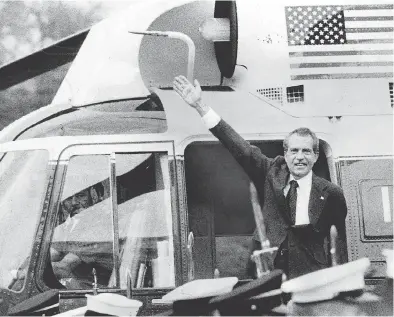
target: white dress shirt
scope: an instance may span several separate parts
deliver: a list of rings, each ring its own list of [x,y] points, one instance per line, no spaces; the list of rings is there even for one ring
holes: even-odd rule
[[[304,225],[310,223],[309,218],[308,209],[309,211],[309,202],[312,183],[312,170],[307,175],[297,181],[298,185],[297,190],[297,199],[296,214],[295,225]],[[218,124],[221,119],[219,115],[211,108],[202,118],[203,123],[210,129],[214,127]],[[290,181],[294,179],[294,178],[291,174],[286,186],[283,190],[285,198],[290,188]]]
[[[221,119],[219,115],[211,108],[210,109],[202,118],[201,118],[203,122],[207,127],[209,129],[213,128],[214,127],[218,124]]]
[[[296,217],[295,221],[295,225],[302,225],[309,224],[309,216],[308,212],[309,208],[309,201],[312,183],[312,170],[308,174],[300,179],[296,180],[298,184],[297,191]],[[291,173],[286,186],[284,187],[283,192],[286,198],[288,192],[290,188],[290,181],[295,179]]]

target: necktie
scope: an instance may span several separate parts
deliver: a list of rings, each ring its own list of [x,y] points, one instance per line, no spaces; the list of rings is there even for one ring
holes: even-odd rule
[[[296,216],[297,195],[297,189],[298,185],[297,181],[293,180],[291,180],[290,183],[290,188],[289,190],[286,198],[287,204],[289,208],[290,213],[292,222],[292,224],[295,224]]]

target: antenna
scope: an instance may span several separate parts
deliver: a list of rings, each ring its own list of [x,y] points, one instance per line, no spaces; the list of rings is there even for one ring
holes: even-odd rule
[[[194,74],[195,51],[195,47],[194,43],[190,37],[185,34],[180,32],[164,31],[129,31],[129,33],[135,34],[155,36],[159,36],[172,38],[181,40],[187,44],[188,48],[188,60],[187,75],[187,79],[191,82],[193,82]]]

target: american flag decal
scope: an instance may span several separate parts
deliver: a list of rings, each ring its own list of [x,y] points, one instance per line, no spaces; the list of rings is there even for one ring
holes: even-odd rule
[[[393,36],[394,26],[393,20],[394,4],[384,4],[384,5],[322,6],[309,6],[285,7],[291,75],[291,80],[330,79],[369,78],[393,78]]]

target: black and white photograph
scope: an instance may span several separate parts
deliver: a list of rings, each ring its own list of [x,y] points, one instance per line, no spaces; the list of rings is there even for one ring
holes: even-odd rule
[[[393,213],[394,3],[390,0],[0,0],[0,316],[393,316]]]

